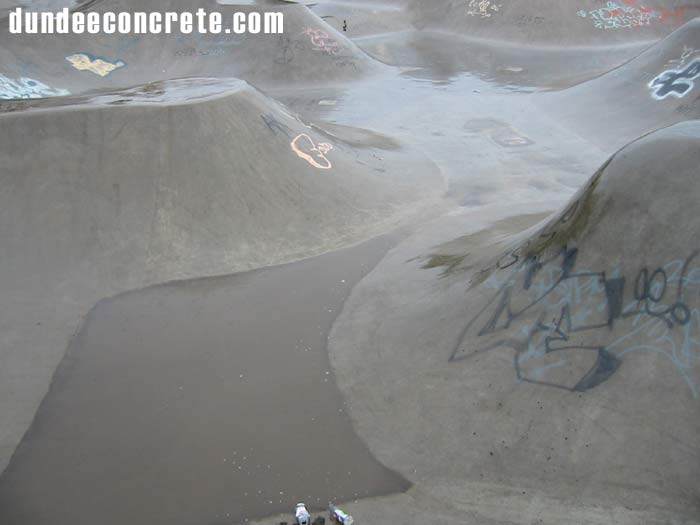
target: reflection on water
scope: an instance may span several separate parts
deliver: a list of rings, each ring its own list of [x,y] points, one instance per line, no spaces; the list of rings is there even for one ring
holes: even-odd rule
[[[450,81],[464,73],[469,73],[485,81],[515,89],[526,88],[549,89],[561,89],[587,80],[605,72],[633,57],[643,49],[643,45],[610,46],[598,49],[587,47],[547,47],[525,46],[498,42],[464,38],[454,35],[423,31],[407,31],[397,33],[360,38],[355,41],[369,55],[385,64],[412,69],[417,76],[438,81]]]

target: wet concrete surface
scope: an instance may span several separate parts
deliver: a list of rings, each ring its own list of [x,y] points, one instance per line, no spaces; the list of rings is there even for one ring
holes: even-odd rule
[[[33,417],[78,320],[100,299],[127,290],[136,290],[96,304],[73,341],[34,422],[0,481],[0,525],[89,524],[232,524],[288,511],[301,499],[315,512],[331,500],[352,502],[349,510],[364,523],[626,523],[692,523],[692,483],[671,484],[670,461],[659,455],[660,474],[639,491],[642,463],[660,450],[690,454],[676,470],[694,476],[692,437],[661,446],[653,435],[637,457],[622,454],[649,424],[649,414],[634,415],[637,425],[618,431],[618,410],[603,427],[609,399],[582,401],[532,389],[522,395],[507,365],[485,373],[447,364],[453,328],[463,322],[465,289],[476,281],[466,275],[490,250],[500,251],[524,225],[522,219],[558,209],[624,143],[665,123],[696,116],[697,103],[653,100],[648,84],[658,74],[697,53],[697,22],[657,43],[679,20],[656,20],[640,30],[597,30],[579,2],[512,2],[491,18],[467,13],[465,2],[390,1],[376,17],[374,2],[321,2],[314,9],[324,20],[292,6],[288,11],[288,37],[223,40],[219,38],[70,38],[55,42],[13,38],[0,47],[2,75],[34,78],[74,95],[49,99],[1,101],[0,110],[23,119],[0,129],[21,154],[8,147],[3,159],[2,224],[10,224],[0,244],[16,257],[3,259],[1,291],[7,309],[0,319],[0,471],[4,467]],[[393,241],[385,238],[300,263],[243,274],[143,288],[155,283],[266,266],[288,242],[297,258],[319,253],[302,250],[298,238],[320,239],[312,228],[339,219],[339,203],[348,204],[350,218],[368,212],[372,198],[349,195],[346,185],[369,188],[351,167],[360,163],[395,193],[391,170],[442,189],[442,180],[409,159],[408,154],[422,153],[438,166],[448,185],[447,199],[433,206],[453,209],[435,224],[414,223],[422,231],[390,254],[344,304],[350,290],[384,255]],[[292,174],[313,165],[290,149],[285,124],[296,133],[312,130],[354,162],[335,160],[333,172]],[[208,94],[238,90],[238,76],[266,94],[249,114],[240,112],[233,96],[204,114],[205,132],[188,115],[178,120],[177,109],[200,110]],[[71,68],[65,56],[83,50],[128,62],[107,78]],[[151,158],[152,137],[166,137],[178,128],[186,132],[164,140],[158,169],[130,168],[139,143]],[[542,445],[566,427],[582,434],[571,454],[558,442],[554,471]],[[49,122],[54,136],[41,139],[39,151],[65,152],[69,167],[46,161],[46,173],[36,169],[33,145]],[[136,104],[160,113],[147,118],[163,127],[113,128]],[[241,237],[245,220],[261,226],[252,242],[224,250],[224,241]],[[342,51],[315,49],[307,31],[322,28]],[[219,172],[222,180],[251,181],[255,191],[209,186]],[[142,9],[134,0],[95,2],[97,10]],[[376,500],[366,497],[404,491],[408,483],[379,464],[369,452],[416,484],[409,491]],[[332,323],[340,339],[329,345],[342,395],[325,351]],[[230,209],[245,203],[230,222],[217,223],[217,211]],[[204,2],[160,1],[176,12]],[[282,212],[299,212],[306,222],[295,226]],[[329,213],[313,212],[310,201],[329,203]],[[287,198],[275,200],[270,188],[290,188]],[[360,11],[375,23],[356,31]],[[85,141],[69,141],[70,129],[83,130]],[[652,2],[666,14],[678,2]],[[216,6],[277,3],[219,1]],[[269,232],[282,232],[276,242],[260,242]],[[151,228],[130,224],[141,213]],[[122,150],[110,137],[129,136]],[[155,182],[155,199],[141,185]],[[674,396],[656,414],[679,404]],[[523,451],[532,426],[533,448]],[[602,444],[589,452],[587,441],[595,439]],[[0,9],[22,2],[0,0]],[[497,233],[498,244],[482,245]],[[341,28],[347,11],[350,31]],[[185,184],[172,184],[177,171]]]
[[[409,487],[403,479],[378,463],[355,435],[333,375],[325,348],[327,334],[352,286],[368,273],[397,239],[384,236],[358,246],[297,263],[232,276],[175,283],[129,293],[100,302],[87,317],[56,374],[32,427],[0,481],[0,522],[4,525],[159,524],[229,524],[286,511],[300,500],[319,510],[332,500],[341,501],[402,491]]]
[[[341,89],[324,87],[300,90],[266,90],[267,94],[277,99],[310,121],[321,120],[345,126],[363,127],[400,139],[418,151],[423,151],[439,166],[448,182],[448,196],[460,206],[472,208],[498,201],[505,206],[523,202],[562,201],[571,196],[612,151],[595,145],[566,128],[566,124],[544,115],[537,102],[543,94],[526,87],[510,84],[507,76],[498,80],[485,80],[476,75],[460,74],[448,80],[419,78],[409,71],[392,71]]]
[[[326,372],[331,373],[324,347],[325,335],[352,283],[382,257],[386,245],[382,242],[293,265],[232,277],[184,283],[135,292],[98,304],[71,348],[36,419],[0,483],[0,523],[12,525],[106,523],[235,523],[288,511],[299,500],[322,509],[328,500],[346,501],[403,491],[407,486],[401,478],[382,468],[353,433],[340,394]],[[397,138],[434,159],[449,183],[449,198],[464,210],[498,200],[504,207],[526,202],[565,200],[588,176],[605,153],[558,127],[533,106],[533,90],[466,74],[446,80],[421,78],[397,70],[342,88],[267,91],[313,124],[319,118],[344,126],[362,126]],[[119,94],[84,95],[85,106],[101,106],[130,97],[168,97],[138,89]],[[62,98],[22,102],[39,110],[65,104]],[[212,81],[197,79],[202,91]]]
[[[553,47],[497,43],[488,40],[460,37],[437,32],[407,31],[398,33],[363,37],[355,39],[356,43],[371,56],[384,64],[408,68],[413,76],[433,80],[450,81],[465,73],[473,74],[484,80],[499,84],[509,85],[516,89],[526,88],[544,90],[563,89],[591,79],[616,67],[637,55],[650,46],[650,42],[637,42],[629,44],[597,48],[590,46]]]

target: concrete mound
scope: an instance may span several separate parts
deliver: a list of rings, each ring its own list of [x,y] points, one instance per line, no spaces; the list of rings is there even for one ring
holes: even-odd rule
[[[513,0],[384,0],[369,3],[362,0],[302,0],[294,3],[305,4],[339,30],[345,30],[351,38],[402,30],[433,30],[471,38],[515,42],[531,45],[605,45],[658,40],[694,17],[700,15],[700,6],[685,0],[536,0],[525,2]]]
[[[680,121],[700,118],[700,18],[696,18],[624,65],[595,79],[565,91],[551,94],[541,99],[540,104],[546,111],[560,119],[568,126],[576,129],[593,140],[610,148],[617,149],[636,137]]]
[[[646,48],[647,43],[641,44],[601,46],[594,48],[578,46],[531,46],[515,43],[465,38],[437,31],[424,30],[420,31],[406,31],[389,35],[370,36],[356,39],[357,44],[371,56],[384,64],[411,69],[410,75],[440,80],[447,80],[464,73],[474,75],[486,81],[509,86],[515,89],[532,88],[561,89],[592,79],[628,61]]]
[[[329,352],[342,390],[348,397],[356,427],[380,460],[400,472],[433,497],[458,508],[479,522],[540,523],[698,523],[700,495],[694,482],[699,476],[700,322],[700,259],[697,166],[700,159],[700,122],[687,122],[653,133],[620,150],[558,215],[513,237],[497,227],[488,243],[479,234],[461,239],[462,249],[435,249],[435,233],[447,229],[436,225],[394,250],[354,292],[333,330]],[[437,253],[428,262],[420,253]],[[486,260],[478,255],[490,252],[496,255]]]
[[[160,12],[194,12],[201,8],[220,11],[228,21],[235,11],[278,12],[284,14],[284,34],[276,35],[257,34],[127,35],[12,35],[4,23],[0,36],[0,98],[35,98],[69,94],[81,94],[93,90],[130,87],[154,81],[190,77],[240,78],[261,87],[300,86],[346,83],[377,71],[380,67],[353,43],[329,26],[305,7],[296,5],[264,6],[223,5],[208,1],[167,0],[157,4]],[[144,12],[143,2],[132,0],[114,0],[91,3],[81,9],[87,11]]]
[[[244,82],[191,79],[155,84],[80,101],[80,105],[49,107],[9,113],[1,116],[5,194],[29,200],[40,209],[73,209],[71,240],[82,243],[94,229],[109,237],[103,226],[136,241],[127,231],[148,231],[151,250],[157,244],[164,249],[152,263],[161,269],[199,258],[205,252],[210,260],[227,260],[239,266],[262,264],[278,258],[288,259],[312,252],[334,239],[350,240],[364,228],[375,228],[378,222],[395,219],[407,205],[438,194],[430,188],[441,176],[428,160],[423,159],[423,170],[402,171],[411,162],[399,144],[381,135],[334,126],[332,135],[319,127],[306,125]],[[45,223],[45,212],[15,224],[23,224],[25,239],[62,237],[63,220]],[[74,199],[93,194],[102,195],[106,207],[93,210],[77,209]],[[5,213],[19,213],[22,207],[9,202],[4,205]],[[30,139],[37,147],[23,154],[19,145]],[[204,211],[201,222],[191,215],[198,209]],[[128,211],[120,208],[118,197],[131,207]],[[344,131],[352,145],[343,140]],[[99,169],[100,178],[91,176]]]
[[[443,0],[428,2],[417,0],[408,0],[408,7],[413,15],[413,23],[419,28],[428,28],[478,38],[516,42],[533,45],[604,45],[657,40],[700,13],[700,5],[684,0],[617,0],[606,2],[595,0],[537,0],[525,2],[514,0]]]
[[[368,4],[360,2],[319,2],[310,8],[339,31],[353,38],[358,45],[378,61],[395,66],[416,68],[435,78],[446,79],[466,71],[501,83],[535,87],[562,88],[591,79],[625,63],[693,17],[700,15],[700,7],[686,2],[645,2],[641,0],[601,2],[542,1],[534,2],[499,1],[442,1],[428,2],[409,0]]]
[[[0,465],[4,465],[26,429],[75,328],[92,305],[106,296],[176,279],[222,274],[283,262],[327,251],[386,231],[437,198],[443,186],[442,175],[431,161],[408,151],[387,137],[363,130],[333,126],[331,133],[306,125],[242,81],[195,79],[162,83],[79,101],[68,99],[22,102],[39,103],[39,107],[0,114],[0,215],[0,241],[4,253],[0,281],[3,300],[12,305],[1,322],[3,365],[0,369],[0,426],[3,430]]]
[[[696,289],[700,283],[700,250],[696,234],[700,226],[696,214],[696,168],[700,155],[700,122],[688,122],[650,135],[628,146],[610,160],[565,209],[540,230],[473,277],[479,284],[468,295],[493,295],[469,324],[451,359],[464,360],[496,347],[514,348],[517,379],[583,393],[611,380],[610,388],[631,388],[627,381],[648,387],[668,388],[682,395],[682,386],[689,390],[687,398],[700,399],[700,356],[694,350],[694,331],[700,318]]]

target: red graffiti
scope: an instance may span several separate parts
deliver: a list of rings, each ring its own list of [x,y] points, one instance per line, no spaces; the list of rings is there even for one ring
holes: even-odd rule
[[[660,8],[657,10],[659,14],[660,18],[660,22],[665,22],[672,19],[677,22],[680,22],[684,19],[686,7],[682,5],[681,7],[677,7],[672,10],[665,8]]]
[[[329,54],[337,55],[340,51],[340,44],[327,33],[319,29],[307,28],[302,34],[308,35],[310,37],[311,43],[315,50],[319,50]]]

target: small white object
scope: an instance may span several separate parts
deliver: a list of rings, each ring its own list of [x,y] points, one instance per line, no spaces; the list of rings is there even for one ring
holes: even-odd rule
[[[304,503],[299,503],[296,507],[296,517],[297,525],[310,525],[311,521],[311,516],[306,507]]]
[[[329,505],[329,510],[331,518],[331,521],[338,523],[342,525],[353,525],[354,521],[353,517],[344,512],[344,511],[333,504]]]

